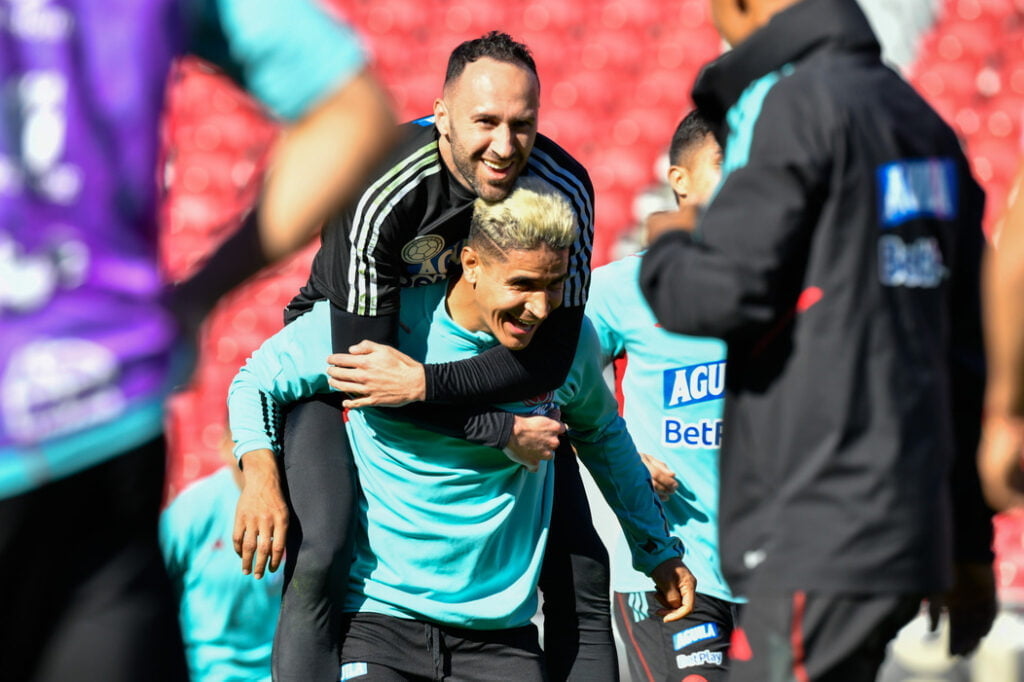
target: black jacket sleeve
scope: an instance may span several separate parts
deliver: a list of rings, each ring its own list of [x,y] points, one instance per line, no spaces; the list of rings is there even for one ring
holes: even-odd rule
[[[503,449],[511,438],[514,425],[514,413],[498,410],[486,404],[480,406],[419,402],[396,408],[383,408],[394,411],[388,414],[397,414],[410,422],[428,430],[469,441],[483,446]]]
[[[641,289],[660,323],[669,331],[731,340],[737,337],[755,337],[766,332],[769,325],[786,314],[798,296],[804,258],[827,187],[831,164],[830,128],[834,123],[817,100],[784,92],[789,84],[778,84],[766,98],[757,121],[757,131],[751,140],[737,140],[726,147],[722,183],[693,234],[669,231],[654,242],[643,259],[640,276]]]
[[[501,346],[497,346],[477,356],[457,362],[425,365],[427,400],[444,400],[456,402],[505,402],[530,398],[555,389],[564,383],[574,358],[584,311],[583,307],[557,308],[537,331],[534,338],[527,348],[513,352]]]
[[[398,415],[422,427],[490,447],[503,448],[508,442],[512,432],[514,415],[494,408],[431,403],[415,403],[399,408],[390,408],[392,414]],[[332,347],[334,352],[347,353],[349,347],[365,339],[394,346],[396,342],[398,314],[370,317],[359,316],[347,312],[331,303],[331,321]]]

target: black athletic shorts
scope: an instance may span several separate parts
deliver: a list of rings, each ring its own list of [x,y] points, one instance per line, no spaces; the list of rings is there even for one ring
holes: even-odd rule
[[[109,460],[17,496],[0,500],[0,585],[4,586],[0,624],[0,680],[134,682],[138,680],[178,682],[188,678],[178,619],[178,602],[165,568],[158,541],[158,524],[166,464],[162,437]]]
[[[614,593],[613,609],[620,638],[623,642],[633,682],[723,682],[727,677],[728,651],[735,618],[735,605],[728,601],[697,593],[693,611],[681,620],[665,623],[656,613],[661,607],[655,597],[656,592],[651,592]]]
[[[473,630],[371,613],[348,613],[343,621],[341,681],[374,682],[388,682],[406,680],[472,680],[476,682],[506,682],[510,681],[540,682],[544,679],[543,658],[536,627],[532,625],[502,630]]]

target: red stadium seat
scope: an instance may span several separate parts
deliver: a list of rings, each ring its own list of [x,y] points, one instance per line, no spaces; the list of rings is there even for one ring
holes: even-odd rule
[[[958,60],[964,58],[977,58],[990,54],[993,45],[999,42],[1005,31],[1003,17],[983,14],[979,14],[977,18],[968,20],[962,19],[953,15],[948,15],[941,29],[941,37],[937,45],[939,55],[946,60]]]
[[[969,100],[977,91],[977,79],[979,67],[968,61],[948,61],[939,59],[925,61],[917,65],[913,81],[925,96],[948,96],[957,98],[962,101]]]

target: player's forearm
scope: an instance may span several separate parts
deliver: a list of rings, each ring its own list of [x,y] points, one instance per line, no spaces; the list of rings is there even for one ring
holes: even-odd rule
[[[322,302],[268,339],[254,352],[232,381],[228,393],[228,410],[230,427],[236,444],[235,456],[257,449],[278,450],[281,436],[281,409],[289,403],[330,391],[325,373],[326,359],[330,352],[330,327],[328,303]]]
[[[509,442],[514,426],[514,415],[509,412],[495,409],[485,405],[477,407],[445,404],[418,402],[396,408],[391,408],[392,412],[425,429],[465,440],[488,447],[503,449]]]
[[[240,466],[244,473],[246,482],[257,480],[261,481],[279,478],[279,470],[275,453],[268,448],[247,451],[241,454],[238,458]]]
[[[364,72],[282,133],[272,152],[272,161],[260,199],[240,225],[187,280],[177,284],[169,295],[169,305],[187,331],[194,334],[202,321],[223,295],[268,265],[295,252],[311,240],[328,214],[354,198],[370,169],[388,149],[395,134],[394,120],[385,96],[374,80]],[[339,135],[339,131],[357,131],[361,134]]]
[[[1024,292],[1024,198],[1021,194],[1023,175],[1018,178],[1016,198],[1006,215],[997,245],[986,252],[983,274],[983,295],[988,375],[985,397],[984,420],[978,465],[987,501],[996,511],[1024,505],[1024,470],[1021,465],[1024,448]]]
[[[228,401],[229,426],[235,443],[234,452],[236,459],[241,460],[246,453],[263,450],[276,452],[279,448],[282,436],[281,429],[282,422],[280,405],[267,394],[257,388],[251,374],[243,367],[229,388]]]
[[[583,316],[583,307],[556,309],[537,331],[535,337],[526,349],[514,352],[499,346],[471,358],[449,363],[425,365],[427,400],[444,400],[456,402],[479,402],[496,403],[517,401],[532,398],[562,386],[569,371],[575,354]]]
[[[984,294],[987,354],[989,375],[986,396],[986,413],[1007,416],[1024,417],[1024,198],[1017,201],[1020,206],[1012,210],[1007,218],[998,246],[987,253],[984,274]]]
[[[580,438],[581,434],[570,429],[569,434],[582,462],[588,468],[605,499],[617,517],[631,551],[634,568],[648,575],[661,563],[671,558],[681,558],[683,554],[681,541],[671,535],[664,512],[651,484],[649,473],[643,464],[620,418],[616,422],[603,431],[598,439],[589,434],[585,440]]]
[[[276,260],[302,247],[319,231],[321,223],[328,214],[355,199],[369,172],[388,150],[396,135],[395,119],[386,95],[374,78],[364,71],[283,132],[271,153],[271,162],[261,200],[261,232],[263,248],[268,259]]]

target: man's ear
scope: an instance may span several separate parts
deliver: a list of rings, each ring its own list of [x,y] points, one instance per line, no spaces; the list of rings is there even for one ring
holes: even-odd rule
[[[475,285],[479,274],[479,268],[481,264],[480,255],[476,250],[469,246],[464,246],[462,250],[460,258],[463,271],[463,277],[470,283]]]
[[[668,182],[673,192],[681,198],[685,198],[689,195],[690,172],[683,166],[674,165],[669,168],[667,175]]]
[[[447,107],[443,99],[439,98],[434,101],[433,109],[435,120],[435,125],[442,136],[447,138],[450,128],[450,124]]]

